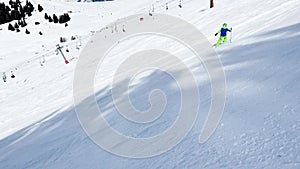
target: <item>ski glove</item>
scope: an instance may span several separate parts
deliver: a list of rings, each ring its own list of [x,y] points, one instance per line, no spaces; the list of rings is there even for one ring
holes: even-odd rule
[[[219,34],[217,33],[214,35],[217,36]]]

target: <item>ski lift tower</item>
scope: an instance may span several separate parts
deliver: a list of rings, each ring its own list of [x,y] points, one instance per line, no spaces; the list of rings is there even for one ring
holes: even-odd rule
[[[58,44],[56,45],[57,49],[57,52],[58,50],[61,54],[65,62],[65,64],[68,64],[69,62],[64,55],[61,49],[64,48]]]

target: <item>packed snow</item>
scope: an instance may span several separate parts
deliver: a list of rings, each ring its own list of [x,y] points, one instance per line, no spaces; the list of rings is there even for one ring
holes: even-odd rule
[[[134,2],[130,0],[119,0],[100,2],[82,2],[58,0],[31,1],[36,8],[39,3],[45,8],[43,12],[34,11],[32,16],[27,19],[29,35],[25,34],[25,28],[18,33],[7,30],[8,24],[0,25],[0,71],[7,74],[7,82],[0,81],[0,169],[38,168],[80,168],[123,169],[160,168],[196,169],[203,168],[237,168],[300,169],[300,45],[300,0],[283,1],[279,0],[254,0],[250,1],[240,0],[233,1],[229,0],[215,1],[215,8],[209,8],[209,1],[185,0],[139,0]],[[147,99],[151,90],[158,88],[164,91],[166,95],[170,96],[164,113],[158,121],[147,125],[130,123],[122,118],[113,105],[110,82],[115,71],[123,60],[124,53],[132,53],[135,46],[145,49],[150,48],[159,48],[182,54],[181,58],[185,58],[193,73],[197,75],[201,100],[198,118],[190,133],[174,148],[158,156],[141,159],[134,159],[117,156],[106,151],[99,147],[86,135],[77,118],[73,100],[73,81],[75,66],[85,45],[94,34],[107,25],[127,16],[142,13],[148,14],[154,8],[153,17],[157,13],[166,14],[178,17],[192,24],[202,32],[213,46],[219,38],[214,36],[225,21],[233,30],[231,35],[232,41],[215,48],[223,65],[226,77],[226,103],[222,120],[212,137],[204,144],[199,144],[199,136],[210,105],[210,87],[209,78],[202,64],[195,62],[194,57],[175,41],[158,37],[139,37],[125,44],[120,44],[104,62],[95,79],[95,95],[98,104],[109,124],[118,131],[132,137],[151,137],[166,130],[176,119],[179,106],[180,92],[170,77],[160,72],[148,72],[134,79],[132,87],[132,102],[136,109],[147,110],[150,104]],[[45,21],[44,12],[61,14],[69,11],[71,19],[66,27],[62,24],[55,24]],[[55,51],[57,43],[63,46],[63,52],[70,63],[66,65],[60,54]],[[68,42],[60,43],[60,37],[65,37]],[[10,78],[12,71],[16,78]],[[111,37],[112,32],[107,34],[107,38]],[[41,25],[34,25],[37,20]],[[177,7],[181,1],[182,8]],[[77,37],[71,41],[71,36]],[[37,33],[43,32],[42,36]]]

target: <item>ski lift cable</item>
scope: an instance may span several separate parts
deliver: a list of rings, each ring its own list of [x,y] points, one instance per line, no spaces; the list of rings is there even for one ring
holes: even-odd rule
[[[26,60],[14,66],[13,66],[5,71],[3,72],[9,72],[9,71],[14,69],[17,68],[21,68],[30,63],[34,61],[39,61],[41,57],[44,57],[46,60],[48,56],[52,56],[54,55],[56,50],[57,50],[57,47],[54,47],[52,48],[48,51],[41,54],[38,54],[38,55]],[[67,46],[71,46],[72,44],[76,44],[78,40],[79,41],[80,41],[88,39],[91,35],[90,33],[78,37],[77,41],[73,41],[69,42],[62,46],[62,47]]]
[[[22,67],[27,64],[36,60],[38,60],[42,57],[47,58],[47,56],[53,55],[53,53],[58,49],[55,47],[44,53],[27,60],[23,61],[23,62],[16,65],[5,71],[8,71],[18,67]],[[83,35],[78,38],[77,41],[73,41],[68,43],[67,44],[62,46],[63,47],[67,45],[71,45],[75,43],[75,45],[78,41],[85,40],[91,36],[89,32],[88,34]],[[151,3],[150,10],[149,12],[151,12],[151,9],[155,7],[155,4],[159,3],[161,1],[152,1],[155,3]],[[169,5],[170,4],[176,1],[178,2],[178,0],[169,0],[165,2],[165,3]],[[179,0],[180,3],[183,3],[183,0]],[[190,0],[185,0],[185,2],[188,2],[192,0]],[[145,7],[144,9],[142,9],[139,11],[144,11]],[[116,23],[117,27],[118,26],[120,25]],[[119,24],[123,25],[122,23]],[[35,3],[37,3],[36,1]],[[153,10],[155,9],[152,9]]]

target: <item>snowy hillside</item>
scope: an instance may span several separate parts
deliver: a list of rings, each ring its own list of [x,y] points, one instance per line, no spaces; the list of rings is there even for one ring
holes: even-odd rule
[[[209,9],[209,1],[185,0],[180,1],[174,0],[118,0],[92,3],[56,0],[34,0],[32,5],[42,4],[44,12],[35,11],[27,20],[30,34],[25,34],[25,28],[18,33],[7,30],[8,24],[0,25],[0,71],[7,74],[7,82],[0,81],[0,169],[34,168],[107,169],[175,168],[181,169],[218,168],[237,168],[300,169],[300,46],[300,0],[273,0],[259,1],[232,0],[215,1],[215,8]],[[223,117],[214,134],[203,144],[199,144],[199,137],[211,103],[211,85],[206,69],[184,46],[173,40],[161,37],[143,35],[132,39],[126,43],[122,43],[111,51],[98,69],[95,79],[95,97],[104,118],[116,130],[125,135],[137,138],[152,137],[167,130],[177,118],[180,106],[180,90],[172,77],[160,71],[149,71],[135,77],[131,82],[129,97],[136,110],[147,111],[151,106],[148,100],[152,90],[159,89],[163,91],[168,100],[163,113],[157,121],[147,124],[137,124],[127,120],[117,112],[112,94],[111,82],[115,72],[126,57],[140,49],[158,49],[167,50],[178,55],[190,69],[195,76],[200,96],[199,113],[192,129],[178,145],[162,154],[148,158],[134,159],[114,155],[96,145],[86,134],[80,124],[75,110],[73,94],[73,82],[76,65],[86,46],[97,31],[106,29],[107,42],[124,29],[128,32],[130,28],[125,22],[114,28],[106,28],[106,25],[117,22],[122,18],[137,14],[148,14],[149,10],[153,14],[167,14],[185,20],[201,31],[211,44],[211,48],[217,52],[224,69],[226,81],[226,100]],[[232,30],[232,41],[215,48],[212,46],[219,40],[214,35],[225,21]],[[69,12],[71,19],[66,27],[62,24],[55,24],[45,21],[43,12],[60,14]],[[66,65],[61,55],[55,51],[57,43],[63,46],[62,51],[70,63]],[[139,65],[139,61],[151,62],[151,59],[143,58],[124,71],[124,75]],[[118,86],[122,86],[127,77],[120,75]],[[188,90],[192,82],[183,79],[185,86],[184,90]],[[168,60],[158,60],[157,65],[173,63]],[[182,72],[173,65],[177,75],[181,76]],[[60,43],[60,37],[65,37],[68,42]],[[121,96],[117,102],[125,104]],[[88,71],[91,65],[87,65],[83,71]],[[107,134],[103,131],[103,139],[107,138]],[[12,70],[15,78],[10,77]],[[76,40],[70,40],[73,35]],[[41,24],[35,25],[38,20]],[[39,35],[40,30],[44,35]],[[181,2],[182,8],[178,6]]]

